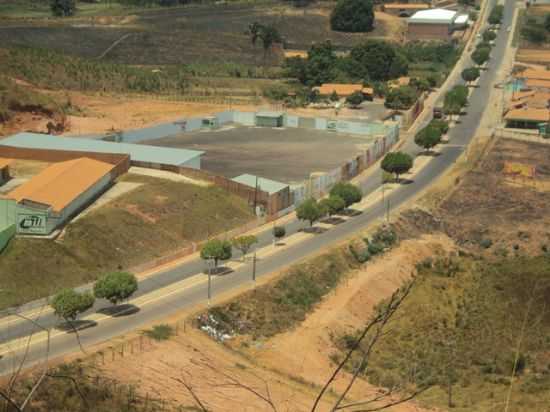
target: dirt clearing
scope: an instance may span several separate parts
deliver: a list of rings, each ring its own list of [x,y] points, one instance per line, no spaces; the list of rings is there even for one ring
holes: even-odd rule
[[[284,129],[239,127],[227,127],[220,130],[192,132],[142,143],[152,145],[206,151],[201,160],[201,168],[231,178],[247,173],[287,183],[300,182],[308,178],[312,172],[327,172],[336,168],[358,154],[360,150],[372,142],[372,138],[307,129],[289,128]]]

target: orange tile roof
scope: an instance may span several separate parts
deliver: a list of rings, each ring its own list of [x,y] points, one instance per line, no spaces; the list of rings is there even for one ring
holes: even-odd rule
[[[0,158],[0,169],[3,169],[8,166],[13,162],[13,159]]]
[[[388,9],[428,9],[431,7],[427,4],[419,3],[418,4],[410,3],[393,3],[389,4],[384,4],[383,8]]]
[[[528,79],[525,82],[525,86],[529,88],[545,88],[550,89],[550,80],[529,79]]]
[[[318,91],[320,95],[330,95],[334,92],[341,97],[345,97],[350,95],[355,92],[360,91],[366,94],[373,94],[374,90],[369,87],[365,87],[361,84],[333,84],[327,83],[313,89]]]
[[[518,96],[517,92],[513,98],[511,103],[516,106],[526,106],[532,108],[550,108],[550,92],[536,91],[531,91],[529,92],[521,92],[522,94]]]
[[[523,108],[511,110],[507,112],[504,118],[507,120],[530,121],[545,122],[550,121],[550,111],[547,109],[538,109]]]
[[[284,53],[285,58],[291,58],[295,57],[306,58],[308,57],[308,53],[307,51],[297,50],[285,50]]]
[[[513,92],[512,99],[512,101],[522,100],[523,99],[534,95],[537,92],[534,90],[528,90],[524,91],[521,91]]]
[[[543,80],[550,81],[550,71],[546,70],[527,69],[520,73],[519,77],[528,79],[539,80]]]
[[[99,180],[109,173],[114,167],[114,165],[88,158],[79,158],[73,160],[56,163],[45,169],[26,183],[15,189],[6,195],[7,198],[16,200],[18,203],[24,199],[51,206],[54,211],[60,212],[77,197],[92,186]]]

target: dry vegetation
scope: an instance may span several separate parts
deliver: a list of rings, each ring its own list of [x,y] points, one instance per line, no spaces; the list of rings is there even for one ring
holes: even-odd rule
[[[124,180],[145,183],[136,189],[93,211],[69,225],[60,239],[50,240],[23,238],[15,238],[2,253],[0,259],[0,288],[15,292],[1,295],[0,307],[7,307],[51,294],[60,288],[80,285],[93,280],[104,273],[113,270],[132,267],[204,239],[212,235],[241,225],[252,219],[253,215],[245,201],[216,187],[201,187],[190,184],[140,176],[127,175]]]

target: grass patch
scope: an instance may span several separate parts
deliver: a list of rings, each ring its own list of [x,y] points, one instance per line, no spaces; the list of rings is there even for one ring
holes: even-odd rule
[[[511,399],[510,410],[536,410],[550,402],[550,373],[548,347],[550,331],[550,316],[545,309],[550,291],[550,259],[545,257],[505,259],[493,263],[466,258],[455,257],[426,261],[418,265],[418,279],[410,295],[388,326],[389,333],[382,338],[371,357],[366,375],[372,383],[388,387],[414,382],[434,386],[421,396],[421,401],[438,408],[448,408],[449,380],[451,383],[453,410],[486,412],[494,409],[494,404],[503,404],[512,374],[516,374]],[[343,350],[350,347],[355,340],[355,333],[337,338],[338,346]],[[355,357],[350,365],[356,365],[360,357]],[[516,363],[515,352],[519,345],[519,355]],[[526,328],[521,329],[526,318]]]
[[[215,329],[219,335],[226,334],[237,334],[250,335],[255,339],[262,337],[269,337],[288,330],[302,322],[305,318],[326,295],[331,292],[348,273],[366,261],[349,245],[332,249],[328,252],[313,258],[304,263],[292,266],[280,279],[264,285],[244,294],[227,304],[214,307],[205,315],[199,317],[200,326],[208,326]],[[364,249],[369,245],[380,245],[379,253],[383,253],[384,245],[388,247],[397,242],[393,230],[379,229],[373,236],[371,240],[358,241]]]
[[[128,268],[150,260],[213,235],[241,225],[253,219],[253,215],[245,201],[216,187],[201,187],[184,183],[146,177],[127,175],[124,180],[139,182],[143,185],[81,218],[68,226],[62,239],[57,241],[37,239],[17,238],[12,241],[0,256],[0,307],[3,308],[52,294],[63,287],[71,287],[92,281],[106,272]]]
[[[174,330],[171,326],[164,324],[156,325],[151,329],[143,331],[145,335],[157,341],[167,340],[174,335]]]

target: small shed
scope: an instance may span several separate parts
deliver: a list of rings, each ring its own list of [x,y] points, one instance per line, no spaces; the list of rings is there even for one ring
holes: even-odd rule
[[[261,112],[257,112],[255,118],[256,126],[263,127],[282,127],[284,122],[283,117],[283,112],[278,112],[265,111]]]
[[[210,116],[202,119],[201,126],[202,129],[214,129],[218,128],[219,125],[218,120],[215,116]]]
[[[272,180],[249,174],[244,174],[231,179],[234,181],[253,188],[256,188],[260,191],[267,192],[269,196],[268,204],[266,206],[268,214],[272,215],[291,206],[293,202],[291,195],[289,184]]]
[[[11,159],[0,158],[0,185],[4,184],[6,182],[10,179],[10,170],[9,168],[13,160]]]

